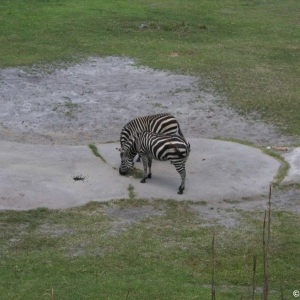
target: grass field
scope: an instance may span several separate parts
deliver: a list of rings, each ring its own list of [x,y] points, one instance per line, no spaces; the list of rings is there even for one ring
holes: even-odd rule
[[[91,55],[122,55],[137,58],[138,62],[155,68],[169,69],[177,72],[198,75],[204,80],[206,89],[212,87],[225,95],[230,103],[243,113],[257,112],[264,121],[274,123],[287,134],[299,135],[300,129],[300,24],[299,20],[300,4],[298,0],[209,0],[204,1],[194,0],[185,1],[181,0],[153,2],[149,0],[113,1],[91,0],[2,0],[0,4],[0,66],[15,66],[33,64],[39,62],[67,61],[79,59]],[[141,24],[147,25],[145,29],[140,28]]]
[[[154,299],[211,299],[212,253],[212,236],[215,231],[215,273],[216,299],[250,299],[247,295],[252,294],[253,258],[256,257],[255,288],[255,299],[261,299],[263,278],[262,234],[263,228],[263,212],[237,212],[237,226],[228,228],[206,220],[202,216],[191,209],[195,203],[155,200],[124,200],[106,204],[90,203],[83,207],[64,210],[53,210],[41,209],[24,212],[8,212],[0,214],[1,235],[0,240],[0,299],[7,299]],[[269,256],[269,299],[281,299],[281,286],[286,299],[293,299],[292,293],[300,284],[299,274],[300,270],[299,224],[297,213],[273,211],[272,215],[271,238]],[[205,203],[196,203],[200,208]]]
[[[52,64],[60,66],[92,56],[121,55],[137,59],[137,63],[160,69],[167,69],[179,73],[200,76],[203,81],[201,88],[214,89],[227,98],[229,103],[243,114],[254,113],[263,120],[276,125],[287,134],[300,135],[300,0],[202,0],[162,0],[158,2],[146,0],[0,0],[0,67]],[[263,211],[236,211],[237,226],[228,228],[213,221],[209,223],[191,208],[194,204],[188,201],[177,202],[171,201],[134,199],[134,191],[129,188],[129,198],[104,204],[90,203],[83,207],[63,210],[0,211],[0,299],[163,299],[211,299],[212,267],[212,236],[215,231],[215,272],[216,300],[251,299],[249,291],[252,281],[253,257],[258,261],[255,276],[256,288],[255,299],[261,299],[263,279],[263,256],[262,235]],[[282,299],[281,286],[286,299],[295,299],[291,293],[300,287],[299,215],[295,212],[273,210],[269,256],[269,299]],[[123,217],[128,210],[135,211],[131,218]],[[151,212],[142,218],[144,211]]]

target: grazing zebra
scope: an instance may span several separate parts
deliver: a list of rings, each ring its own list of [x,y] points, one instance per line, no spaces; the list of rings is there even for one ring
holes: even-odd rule
[[[121,162],[119,173],[125,176],[134,165],[133,160],[137,153],[141,156],[143,162],[144,172],[144,176],[140,183],[145,183],[147,178],[151,178],[152,173],[151,172],[152,158],[163,161],[168,160],[173,164],[180,175],[182,181],[177,194],[182,194],[185,187],[185,179],[186,177],[185,164],[188,158],[190,151],[190,144],[183,138],[179,136],[168,136],[163,134],[159,134],[151,132],[141,132],[130,137],[120,150]],[[149,172],[147,174],[147,167],[149,168]]]
[[[128,141],[131,136],[137,133],[142,131],[160,133],[168,135],[172,135],[177,134],[184,138],[182,133],[178,122],[175,117],[168,113],[163,113],[159,114],[153,115],[148,116],[140,117],[134,119],[125,125],[122,130],[120,136],[120,143],[122,147],[126,141]],[[140,157],[139,155],[137,161],[140,161]]]

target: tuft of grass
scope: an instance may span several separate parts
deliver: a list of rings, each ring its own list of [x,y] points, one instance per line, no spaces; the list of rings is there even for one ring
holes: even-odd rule
[[[158,103],[155,103],[151,104],[155,107],[161,107],[162,105],[163,104],[156,102]]]
[[[68,97],[63,97],[66,101],[65,100],[64,104],[58,103],[54,109],[52,110],[54,111],[58,111],[56,110],[63,112],[65,116],[70,117],[68,118],[73,119],[75,118],[75,114],[79,106],[77,103],[73,103],[72,101],[73,100]]]
[[[134,191],[134,187],[130,184],[129,183],[128,189],[129,195],[129,199],[132,200],[134,199],[136,195]]]
[[[286,183],[282,184],[278,185],[279,184],[274,184],[274,188],[275,186],[276,188],[281,190],[296,189],[300,189],[300,183]]]
[[[277,187],[280,186],[282,181],[287,175],[290,168],[290,164],[283,158],[283,156],[278,153],[271,150],[265,148],[261,148],[262,152],[273,157],[282,163],[281,164],[281,165],[275,178],[276,178],[276,180],[273,185]]]
[[[98,148],[93,144],[89,144],[89,147],[92,151],[95,156],[100,158],[105,164],[106,162],[106,161],[101,155],[98,151]]]
[[[142,179],[144,176],[144,172],[141,170],[134,167],[128,172],[127,176],[133,177],[135,179]]]

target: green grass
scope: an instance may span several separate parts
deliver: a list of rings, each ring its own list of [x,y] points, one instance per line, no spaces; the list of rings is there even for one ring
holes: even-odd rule
[[[227,97],[230,104],[244,114],[257,113],[257,117],[277,125],[285,134],[297,135],[300,131],[300,45],[300,25],[299,21],[300,5],[299,0],[224,0],[154,1],[147,0],[117,1],[89,0],[1,0],[0,5],[0,67],[36,65],[38,69],[51,71],[56,67],[64,67],[90,56],[103,56],[112,55],[127,56],[137,59],[137,63],[160,69],[166,69],[183,74],[201,76],[201,89],[213,89]],[[247,286],[244,257],[248,266],[250,277],[253,254],[257,257],[256,285],[257,289],[256,299],[260,299],[263,280],[262,261],[262,212],[237,212],[239,227],[227,228],[205,221],[190,208],[191,202],[185,202],[137,199],[132,186],[128,186],[129,199],[110,202],[106,204],[90,203],[82,207],[65,210],[0,211],[0,299],[210,299],[211,271],[211,238],[215,230],[215,279],[217,299],[247,299]],[[291,292],[300,287],[299,275],[300,269],[299,225],[297,212],[273,211],[272,215],[269,265],[270,299],[280,299],[280,285],[284,288],[285,299],[294,299]],[[124,214],[129,209],[136,212],[136,216],[130,215],[131,223],[124,217],[111,217],[106,210],[117,208]],[[145,207],[151,207],[153,213],[140,219],[140,211]],[[66,104],[65,110],[74,111],[74,105]],[[98,156],[97,147],[90,145],[91,150]],[[140,24],[146,24],[147,28],[141,29]]]
[[[138,63],[161,69],[168,69],[179,73],[196,75],[202,78],[201,88],[212,88],[225,95],[231,104],[244,114],[255,113],[263,120],[275,124],[286,134],[299,135],[300,129],[300,48],[299,44],[300,34],[300,25],[299,21],[300,5],[299,0],[224,0],[185,1],[181,0],[172,1],[162,0],[157,3],[149,0],[117,0],[112,2],[100,0],[3,0],[0,4],[0,66],[15,66],[51,62],[55,62],[55,66],[92,55],[99,56],[114,55],[129,56],[137,59]],[[140,28],[141,23],[148,26],[144,29]]]
[[[128,189],[129,195],[129,199],[134,200],[134,199],[136,195],[135,191],[134,193],[134,188],[130,183]]]
[[[143,171],[134,167],[128,172],[128,177],[132,177],[136,179],[142,179],[144,174]],[[103,157],[99,152],[97,146],[93,144],[89,144],[89,147],[95,156],[100,158],[105,164],[106,162],[106,161]]]
[[[103,157],[98,151],[98,150],[97,146],[93,144],[89,144],[89,147],[95,156],[100,158],[105,164],[106,162],[106,161]]]
[[[136,179],[142,179],[144,176],[144,171],[141,170],[134,167],[131,169],[130,169],[127,176],[132,177]]]
[[[262,254],[262,234],[263,212],[237,212],[236,218],[239,223],[237,227],[226,228],[204,220],[190,208],[191,202],[132,199],[124,199],[107,203],[90,203],[82,207],[63,210],[52,210],[42,209],[26,211],[9,211],[0,213],[1,234],[0,239],[0,299],[51,299],[51,292],[54,299],[127,299],[196,299],[210,299],[211,271],[211,242],[213,231],[215,231],[215,279],[217,299],[239,299],[243,295],[247,300],[247,284],[244,259],[251,277],[253,255],[257,256],[256,285],[257,293],[255,299],[261,299],[261,289],[263,281]],[[297,213],[282,211],[272,211],[269,265],[269,279],[270,299],[280,299],[280,286],[283,286],[286,299],[292,299],[291,294],[300,284],[299,276],[294,276],[300,272],[299,222]],[[131,216],[132,223],[128,223],[126,213],[129,209],[137,214]],[[140,216],[144,209],[148,211],[147,215]],[[111,210],[118,211],[116,215],[110,214]]]

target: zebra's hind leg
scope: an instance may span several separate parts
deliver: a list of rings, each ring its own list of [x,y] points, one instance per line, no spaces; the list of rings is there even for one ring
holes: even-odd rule
[[[151,178],[152,176],[151,170],[152,162],[152,157],[148,157],[148,170],[149,168],[148,174],[148,178]]]
[[[141,158],[139,154],[136,156],[138,156],[136,162],[140,162],[141,159],[139,158]]]
[[[185,189],[185,181],[186,175],[185,164],[179,164],[181,165],[174,164],[176,169],[180,175],[181,177],[181,181],[182,179],[181,185],[179,187],[178,194],[183,194],[183,190]]]
[[[180,194],[183,194],[184,187],[182,187],[182,185],[179,187],[178,194],[182,195]]]

